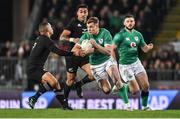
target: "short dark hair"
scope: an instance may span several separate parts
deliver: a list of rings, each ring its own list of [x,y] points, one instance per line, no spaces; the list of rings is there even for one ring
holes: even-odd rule
[[[46,26],[50,24],[47,22],[43,22],[39,24],[39,29],[38,27],[39,32],[44,32],[46,30]]]
[[[135,17],[131,14],[126,14],[124,17],[123,21],[127,18],[134,18],[135,20]]]
[[[88,6],[85,4],[79,4],[76,8],[76,13],[79,9],[80,8],[87,8],[88,10]]]
[[[87,20],[87,24],[91,23],[95,23],[95,24],[99,23],[99,19],[96,17],[91,17]]]

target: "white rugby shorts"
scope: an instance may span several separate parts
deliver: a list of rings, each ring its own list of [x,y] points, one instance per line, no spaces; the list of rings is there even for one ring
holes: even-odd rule
[[[131,64],[125,65],[119,64],[119,68],[120,74],[123,80],[126,82],[133,80],[135,80],[135,76],[138,74],[143,72],[146,73],[146,72],[140,60],[138,59],[137,61]]]

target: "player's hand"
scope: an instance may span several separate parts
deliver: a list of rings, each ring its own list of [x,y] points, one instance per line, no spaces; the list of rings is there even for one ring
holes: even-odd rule
[[[79,38],[74,38],[73,42],[76,43],[80,42],[79,41]]]
[[[153,44],[151,42],[149,45],[148,43],[148,48],[151,49],[153,49]]]
[[[85,54],[90,54],[94,52],[94,48],[92,47],[88,48],[85,52],[84,50]]]
[[[79,51],[79,56],[82,57],[83,57],[87,54],[82,50]]]
[[[95,40],[94,39],[90,39],[89,42],[93,45],[91,46],[96,47],[97,44]]]
[[[72,49],[71,52],[73,52],[73,55],[78,56],[84,57],[85,56],[85,52],[81,49],[81,45],[80,47],[79,44],[76,43]]]
[[[73,53],[73,55],[78,56],[84,57],[85,56],[85,52],[84,51],[80,49],[75,49],[77,50],[71,50]]]
[[[78,43],[79,42],[79,38],[69,38],[70,43],[71,42]]]
[[[73,48],[71,49],[71,53],[72,51],[74,55],[77,56],[79,55],[79,50],[80,52],[81,48],[78,44],[75,44]]]

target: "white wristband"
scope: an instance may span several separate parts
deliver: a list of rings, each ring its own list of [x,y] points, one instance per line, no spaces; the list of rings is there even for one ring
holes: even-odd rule
[[[72,42],[74,41],[74,38],[69,38],[69,41]]]

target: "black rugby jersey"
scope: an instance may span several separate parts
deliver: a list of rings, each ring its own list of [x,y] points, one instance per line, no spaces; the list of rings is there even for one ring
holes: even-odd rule
[[[83,34],[84,33],[87,31],[86,23],[80,21],[76,18],[73,18],[65,28],[67,30],[71,31],[71,33],[69,37],[76,38],[80,38]]]
[[[46,62],[48,56],[50,52],[52,52],[62,56],[69,56],[73,54],[72,52],[68,52],[64,50],[60,49],[57,47],[55,45],[51,39],[46,36],[40,35],[42,36],[37,37],[33,47],[32,48],[28,61],[28,65],[26,65],[30,67],[33,66],[43,67],[45,62]]]
[[[76,18],[75,18],[71,19],[71,20],[68,25],[64,28],[64,30],[68,30],[71,31],[71,35],[70,33],[69,38],[72,38],[70,37],[75,38],[80,38],[83,34],[83,33],[87,32],[87,30],[86,23],[80,21]],[[69,48],[67,48],[69,51],[74,47],[75,43],[73,42],[65,41],[61,41],[60,44],[60,46],[64,47],[65,46]]]

